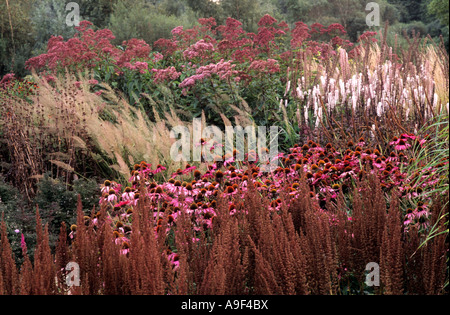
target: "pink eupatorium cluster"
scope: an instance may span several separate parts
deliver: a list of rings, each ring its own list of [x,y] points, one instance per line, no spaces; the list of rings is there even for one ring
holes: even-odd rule
[[[246,72],[253,71],[258,75],[280,73],[280,63],[292,61],[299,47],[309,50],[319,59],[324,59],[335,53],[336,47],[347,48],[353,46],[350,42],[339,37],[346,32],[340,24],[333,24],[327,27],[317,23],[313,24],[310,28],[302,22],[297,22],[292,30],[287,23],[278,21],[270,15],[266,15],[259,20],[257,34],[244,31],[241,22],[229,17],[223,25],[217,25],[215,18],[199,19],[197,25],[190,29],[179,26],[172,30],[172,38],[157,40],[154,44],[156,51],[152,53],[152,47],[142,40],[134,38],[123,42],[120,49],[110,43],[115,37],[109,29],[93,31],[91,22],[82,21],[74,37],[66,41],[60,36],[51,38],[48,43],[47,53],[30,59],[25,63],[28,69],[35,69],[46,75],[53,75],[57,72],[67,69],[74,71],[93,69],[99,72],[99,77],[116,78],[134,72],[144,76],[153,75],[154,84],[168,83],[175,81],[184,74],[180,87],[184,95],[199,82],[216,74],[220,80],[227,80],[230,84],[230,78],[245,84],[251,76]],[[372,37],[374,33],[366,33],[363,38]]]
[[[207,78],[209,78],[213,75],[217,75],[221,80],[228,80],[239,72],[233,69],[237,66],[229,61],[224,61],[223,59],[216,64],[211,64],[204,66],[200,67],[196,70],[196,74],[187,78],[181,82],[180,87],[183,88],[188,88],[194,86],[198,81],[202,81]]]

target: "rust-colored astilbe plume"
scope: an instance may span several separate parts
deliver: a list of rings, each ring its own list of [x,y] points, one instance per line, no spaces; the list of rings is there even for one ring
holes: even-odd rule
[[[354,238],[353,229],[353,223],[348,216],[348,207],[345,203],[341,186],[340,191],[334,203],[327,199],[327,206],[334,217],[334,221],[331,225],[331,229],[332,237],[335,243],[337,253],[338,267],[338,276],[339,286],[341,289],[344,285],[348,285],[347,271],[352,270],[361,270],[359,264],[355,264],[355,258],[360,254],[360,250],[353,247]]]
[[[145,193],[142,193],[135,212],[133,212],[132,232],[129,257],[129,282],[131,294],[136,295],[161,295],[165,293],[164,272],[163,256],[159,250],[158,238],[156,237],[153,225],[153,213],[149,214],[149,200]]]
[[[67,239],[67,235],[66,224],[63,222],[60,229],[60,232],[55,251],[55,268],[57,285],[58,285],[57,289],[59,294],[63,294],[66,290],[65,284],[66,280],[65,275],[65,269],[71,258],[71,253],[68,244]]]
[[[308,282],[312,294],[337,294],[337,289],[338,277],[337,272],[338,268],[337,255],[335,245],[335,241],[332,237],[328,215],[308,209],[305,218],[306,218],[305,227],[300,236],[301,246],[306,255]]]
[[[80,197],[78,196],[76,231],[72,245],[72,261],[78,263],[80,270],[81,287],[72,287],[71,293],[74,294],[93,295],[98,294],[101,287],[101,281],[99,270],[99,254],[100,250],[98,247],[96,232],[93,225],[86,226],[84,219],[84,214]],[[105,213],[104,209],[101,213],[99,220],[100,222],[105,218]]]
[[[217,235],[211,249],[211,253],[208,264],[205,270],[202,284],[200,290],[200,294],[226,295],[242,295],[245,291],[245,269],[242,263],[242,255],[240,246],[238,221],[234,218],[229,216],[222,224],[220,234]]]
[[[178,257],[180,258],[180,269],[177,273],[177,277],[182,274],[182,278],[178,279],[178,283],[179,289],[187,290],[186,294],[199,294],[200,286],[203,282],[203,278],[209,262],[211,249],[206,243],[204,236],[198,242],[194,242],[195,232],[192,227],[191,218],[188,214],[182,213],[177,218],[175,234],[175,243]]]
[[[0,272],[0,295],[4,295],[5,293],[3,279],[2,272]]]
[[[383,233],[382,242],[380,252],[380,276],[383,287],[383,292],[386,294],[390,294],[399,295],[403,294],[403,277],[405,258],[403,252],[404,243],[402,240],[402,222],[400,218],[399,202],[399,198],[394,191],[393,194],[390,206],[385,222],[385,227]]]
[[[0,235],[0,272],[0,294],[10,295],[14,295],[19,293],[17,284],[19,279],[18,273],[14,259],[13,253],[7,237],[7,233],[6,224],[4,221],[3,213],[2,215]]]
[[[301,183],[298,189],[299,193],[297,198],[293,199],[288,208],[288,210],[291,215],[292,221],[297,232],[301,229],[304,224],[305,220],[305,215],[306,209],[310,207],[311,201],[309,194],[310,190],[306,184],[305,186],[304,178],[300,177]]]
[[[351,228],[348,232],[352,235],[350,246],[354,251],[349,264],[356,270],[363,271],[369,262],[380,262],[380,250],[383,239],[383,233],[385,225],[387,209],[384,193],[381,187],[379,180],[374,176],[369,176],[358,184],[353,193],[353,203]],[[359,282],[363,281],[364,272],[359,272],[360,277]]]
[[[0,232],[0,293],[8,294],[161,295],[165,294],[182,295],[245,295],[342,294],[346,285],[364,293],[367,288],[363,285],[366,265],[371,262],[379,263],[381,286],[372,291],[377,294],[443,294],[446,277],[446,256],[448,248],[446,229],[441,210],[448,199],[435,198],[430,201],[431,227],[435,225],[435,235],[422,246],[424,235],[413,225],[405,232],[399,194],[394,190],[387,199],[378,180],[369,176],[357,183],[351,195],[353,208],[348,205],[340,192],[335,201],[327,200],[325,210],[321,209],[318,201],[310,197],[310,188],[305,181],[300,181],[296,191],[302,192],[297,200],[289,204],[281,192],[281,207],[279,211],[268,211],[271,198],[258,192],[251,180],[243,197],[218,198],[211,229],[204,227],[194,228],[192,215],[180,211],[176,220],[169,223],[166,217],[156,230],[150,197],[141,190],[141,196],[132,216],[131,237],[124,252],[124,239],[117,238],[106,204],[101,206],[99,212],[93,211],[90,219],[84,215],[80,198],[78,202],[76,231],[69,245],[65,224],[61,228],[54,255],[50,251],[47,226],[43,225],[37,209],[36,216],[37,244],[34,263],[28,258],[26,247],[22,247],[24,262],[18,272],[7,236],[6,223],[2,221]],[[67,262],[79,263],[81,286],[68,288],[65,281]],[[230,203],[234,205],[235,214],[230,216]],[[170,225],[172,230],[168,235],[165,227]],[[96,225],[91,221],[97,219]]]
[[[108,295],[129,295],[130,291],[128,273],[128,260],[124,254],[123,256],[120,252],[122,244],[116,244],[113,237],[113,230],[109,224],[104,224],[102,228],[101,235],[98,237],[103,239],[102,242],[103,243],[101,255],[100,273],[103,284],[102,293]]]
[[[39,208],[36,211],[36,225],[37,243],[34,258],[34,265],[32,281],[32,294],[37,295],[50,295],[55,293],[55,268],[52,255],[49,244],[48,224],[43,228],[41,219],[39,213]]]
[[[295,229],[292,217],[284,203],[280,214],[268,212],[268,200],[259,196],[253,185],[249,185],[249,189],[245,197],[246,201],[246,216],[240,219],[244,222],[242,237],[242,242],[248,248],[243,263],[247,271],[249,289],[251,294],[305,294],[309,293],[306,281],[306,261],[302,250],[299,236]]]
[[[434,237],[429,240],[422,246],[423,238],[419,235],[417,227],[411,228],[409,232],[404,236],[408,244],[405,248],[405,254],[407,261],[407,268],[405,273],[406,293],[435,295],[444,293],[445,280],[448,279],[447,268],[448,250],[449,246],[448,241],[448,233],[443,233],[446,229],[444,220],[437,221],[442,214],[441,211],[443,208],[443,200],[436,198],[431,210],[431,218],[430,223],[433,227],[436,223],[436,232]],[[446,206],[444,211],[449,211]]]

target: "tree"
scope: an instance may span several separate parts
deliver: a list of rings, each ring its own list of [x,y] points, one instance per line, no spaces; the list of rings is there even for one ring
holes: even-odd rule
[[[23,67],[25,60],[29,55],[34,43],[33,33],[33,29],[30,29],[31,19],[31,13],[34,1],[35,0],[7,0],[5,1],[0,1],[0,75],[12,71],[19,75],[23,75]]]
[[[113,11],[114,5],[118,0],[99,0],[95,1],[89,0],[80,0],[76,2],[80,5],[80,13],[82,20],[87,20],[93,23],[97,27],[102,28],[106,26],[109,22],[109,17]]]
[[[260,14],[258,11],[258,0],[221,0],[220,4],[222,8],[224,16],[228,18],[229,17],[233,18],[242,22],[245,29],[249,29],[258,19]]]
[[[197,14],[199,18],[205,18],[214,17],[219,24],[223,22],[226,18],[223,13],[222,6],[220,5],[220,1],[204,0],[187,0],[188,6]]]
[[[428,12],[431,14],[436,16],[440,21],[443,25],[449,26],[449,2],[445,0],[433,0],[429,3],[428,8]]]

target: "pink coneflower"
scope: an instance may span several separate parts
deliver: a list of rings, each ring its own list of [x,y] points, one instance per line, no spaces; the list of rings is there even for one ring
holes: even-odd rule
[[[120,251],[120,254],[123,255],[128,255],[130,251],[128,242],[124,241],[126,242],[123,242],[122,247]]]
[[[116,203],[118,199],[117,195],[114,193],[116,193],[114,189],[110,189],[108,193],[109,194],[107,198],[107,201],[111,203]]]
[[[376,158],[378,159],[374,160],[373,165],[374,166],[380,169],[381,168],[384,166],[384,163],[381,158]]]
[[[408,221],[408,222],[412,222],[413,220],[416,216],[416,214],[414,210],[410,208],[408,208],[406,212],[405,218],[405,222]]]
[[[394,137],[393,141],[389,144],[394,146],[395,150],[402,151],[400,150],[405,150],[411,146],[408,142],[407,144],[407,139],[402,137],[400,138]]]
[[[399,142],[399,144],[395,146],[395,149],[399,151],[404,150],[405,150],[410,147],[411,147],[411,145],[407,143],[403,140],[401,139]]]
[[[126,202],[134,200],[134,198],[135,192],[129,187],[127,187],[122,195],[122,199],[125,203]]]
[[[180,265],[179,259],[179,255],[176,253],[172,253],[167,256],[167,257],[169,261],[172,265],[173,271],[175,271],[179,269],[179,263]]]
[[[423,218],[421,217],[428,219],[430,213],[425,205],[421,206],[419,206],[416,208],[417,218]]]

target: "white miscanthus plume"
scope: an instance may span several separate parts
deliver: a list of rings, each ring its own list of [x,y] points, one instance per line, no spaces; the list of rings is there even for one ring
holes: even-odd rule
[[[317,96],[319,93],[319,87],[318,85],[313,87],[312,95],[312,99],[314,108],[314,113],[318,112],[317,111]]]
[[[356,92],[357,88],[357,84],[358,84],[356,76],[358,75],[354,74],[352,77],[351,82],[351,89],[354,95]]]
[[[419,85],[417,89],[417,93],[420,104],[424,104],[425,102],[425,97],[423,89],[423,86]]]
[[[335,92],[334,100],[335,102],[335,106],[338,102],[339,100],[339,91],[336,87]]]
[[[327,92],[327,104],[330,111],[334,108],[335,104],[335,100],[334,98],[335,94],[333,92],[329,92],[328,94]]]
[[[318,110],[318,112],[316,116],[316,122],[315,127],[318,128],[320,124],[320,122],[322,119],[322,107],[319,107]]]
[[[357,105],[357,101],[358,99],[356,95],[352,95],[352,104],[353,110],[356,110]]]
[[[379,102],[377,106],[377,116],[380,117],[382,116],[383,112],[383,107],[382,102]]]
[[[375,131],[376,127],[375,124],[372,124],[371,130],[370,132],[370,136],[373,141],[375,138]]]
[[[342,100],[343,104],[346,100],[346,95],[347,97],[346,93],[345,84],[343,80],[341,78],[339,81],[340,91],[342,98]]]
[[[416,87],[413,91],[414,97],[414,101],[415,99],[418,103],[419,99],[419,96],[417,88]]]
[[[325,86],[326,82],[326,73],[324,76],[323,74],[320,78],[322,88],[323,92],[324,90],[325,92],[327,87]]]
[[[345,49],[340,48],[339,51],[339,60],[340,66],[342,70],[342,74],[344,78],[345,79],[349,73],[350,72],[348,60],[348,55]]]
[[[359,77],[357,83],[357,94],[358,98],[359,98],[361,94],[362,78],[363,74],[361,73],[359,73]]]
[[[301,99],[303,102],[304,98],[304,94],[302,90],[301,91],[300,87],[297,87],[296,91],[297,93],[297,97]]]
[[[309,114],[308,116],[309,106],[306,105],[304,111],[305,123],[308,124]]]
[[[290,90],[291,85],[291,81],[289,81],[288,80],[287,85],[284,96],[286,96]]]

